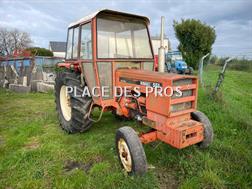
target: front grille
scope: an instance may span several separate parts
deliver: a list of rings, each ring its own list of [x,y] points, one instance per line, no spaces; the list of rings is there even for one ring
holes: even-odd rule
[[[189,78],[187,78],[185,79],[174,80],[173,82],[173,86],[180,86],[184,85],[193,84],[193,79]]]
[[[170,111],[173,113],[180,112],[178,111],[188,110],[193,108],[193,104],[194,100],[193,101],[190,97],[194,96],[194,90],[196,90],[195,87],[195,79],[193,78],[185,78],[181,79],[173,80],[173,87],[180,87],[184,89],[183,91],[182,89],[182,94],[183,95],[179,96],[179,93],[175,91],[174,92],[173,96],[171,98],[171,107]],[[186,87],[191,87],[191,88],[186,89],[188,88]],[[193,85],[194,87],[192,87]]]
[[[171,112],[176,112],[189,109],[192,108],[192,102],[183,102],[185,103],[173,104],[171,107]]]
[[[183,91],[182,92],[182,96],[179,96],[179,93],[175,91],[174,92],[173,96],[172,94],[172,99],[180,98],[190,96],[194,95],[193,94],[193,90],[185,90]]]

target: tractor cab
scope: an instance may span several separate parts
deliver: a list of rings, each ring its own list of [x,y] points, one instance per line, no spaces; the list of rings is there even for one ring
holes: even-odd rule
[[[79,20],[70,24],[68,28],[66,59],[65,63],[75,63],[77,69],[81,63],[81,69],[84,73],[85,79],[90,89],[96,86],[110,86],[109,95],[103,98],[94,98],[95,103],[102,104],[110,103],[113,98],[113,87],[115,80],[115,72],[117,69],[128,68],[152,71],[154,62],[153,53],[148,27],[149,23],[149,19],[147,17],[114,11],[105,9],[105,10],[98,11]],[[99,88],[96,92],[99,93]]]
[[[191,67],[188,67],[187,63],[184,61],[182,55],[180,51],[170,51],[166,53],[165,58],[166,59],[165,62],[166,70],[169,72],[181,74],[186,74],[184,73],[191,74],[192,74],[192,70],[193,71]]]

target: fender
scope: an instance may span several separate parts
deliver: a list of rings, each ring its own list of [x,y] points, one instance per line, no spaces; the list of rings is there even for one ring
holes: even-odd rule
[[[74,69],[75,71],[80,72],[81,70],[81,69],[78,62],[76,63],[77,62],[72,63],[74,62],[62,62],[64,63],[59,63],[56,65],[60,68]]]

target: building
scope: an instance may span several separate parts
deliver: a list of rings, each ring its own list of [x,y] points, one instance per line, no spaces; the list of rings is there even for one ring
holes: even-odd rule
[[[49,44],[49,51],[50,49],[53,53],[54,57],[58,57],[65,58],[66,44],[66,42],[60,42],[54,41],[50,41]]]
[[[154,54],[154,55],[158,55],[158,50],[160,46],[160,37],[152,36],[151,38]],[[167,52],[169,49],[171,49],[170,43],[168,38],[166,37],[164,37],[164,46]]]

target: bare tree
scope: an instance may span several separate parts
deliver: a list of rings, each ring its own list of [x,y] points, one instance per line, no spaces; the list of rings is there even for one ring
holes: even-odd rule
[[[22,32],[17,29],[8,30],[4,28],[0,28],[0,54],[7,55],[12,55],[15,50],[22,50],[28,47],[29,47],[32,42],[32,41],[28,33],[24,32]]]
[[[8,29],[3,28],[0,28],[0,46],[1,54],[4,54],[9,55],[10,53],[10,48],[9,50],[10,44],[10,33],[6,30]]]

